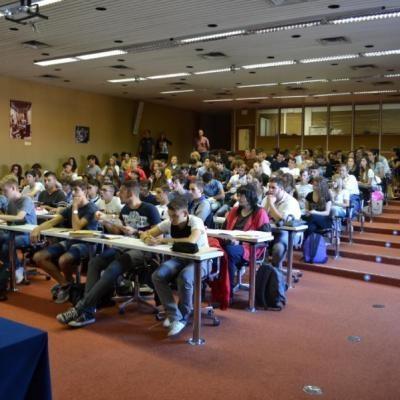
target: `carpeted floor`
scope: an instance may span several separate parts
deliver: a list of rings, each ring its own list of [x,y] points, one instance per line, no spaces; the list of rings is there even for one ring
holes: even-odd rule
[[[243,310],[245,293],[235,309],[224,312],[218,311],[221,321],[221,327],[203,327],[202,336],[207,340],[204,347],[191,347],[184,342],[190,337],[190,329],[174,340],[166,339],[164,329],[150,316],[131,311],[120,317],[114,307],[101,311],[96,324],[80,330],[72,330],[62,327],[53,317],[66,308],[49,301],[50,283],[37,278],[31,286],[21,288],[19,293],[11,295],[8,302],[0,304],[0,315],[48,331],[54,400],[165,399],[191,400],[212,399],[285,400],[318,397],[335,400],[400,400],[399,366],[400,362],[400,305],[398,288],[310,272],[306,272],[297,287],[289,292],[289,305],[282,313],[260,311],[252,315]],[[323,389],[323,396],[312,396],[303,392],[304,385],[314,385]],[[361,342],[349,342],[348,336],[361,336]],[[373,308],[373,304],[383,304],[386,308]]]

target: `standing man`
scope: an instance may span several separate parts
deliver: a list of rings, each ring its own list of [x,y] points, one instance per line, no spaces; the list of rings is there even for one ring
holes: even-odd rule
[[[208,157],[208,154],[210,147],[209,139],[204,135],[204,131],[201,129],[198,130],[198,135],[195,141],[195,147],[196,151],[198,151],[201,157],[201,161],[204,162],[205,158]]]
[[[149,171],[155,144],[154,140],[151,136],[151,131],[147,129],[146,129],[139,143],[139,150],[140,164],[144,170],[148,172]]]

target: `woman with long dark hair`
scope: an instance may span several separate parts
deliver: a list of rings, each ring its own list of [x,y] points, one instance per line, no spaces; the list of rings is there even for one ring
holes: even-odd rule
[[[237,192],[239,206],[233,207],[227,215],[223,228],[229,230],[238,230],[247,231],[251,230],[270,231],[269,218],[264,208],[258,206],[258,198],[256,189],[253,184],[248,184],[240,187]],[[229,241],[224,245],[228,258],[228,262],[231,292],[231,297],[234,284],[236,271],[245,263],[249,261],[250,251],[248,243],[239,244],[237,241]],[[265,249],[258,249],[256,255],[259,255]]]
[[[358,185],[364,201],[370,201],[371,191],[378,187],[381,182],[380,177],[376,176],[371,166],[369,159],[367,155],[365,155],[360,160]]]
[[[323,177],[314,177],[312,183],[313,187],[313,191],[306,196],[306,214],[305,218],[308,224],[308,228],[305,234],[316,232],[317,230],[330,228],[332,225],[332,220],[330,216],[332,203],[331,196],[327,182]]]

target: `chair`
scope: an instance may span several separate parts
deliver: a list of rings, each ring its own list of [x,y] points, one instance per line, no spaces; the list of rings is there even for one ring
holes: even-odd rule
[[[22,256],[22,263],[24,271],[24,279],[22,283],[28,286],[31,282],[29,278],[33,276],[43,276],[46,280],[50,280],[52,278],[48,274],[44,272],[39,270],[34,264],[33,255],[47,244],[46,241],[42,241],[20,249]]]
[[[333,217],[331,227],[317,230],[316,233],[320,234],[325,237],[327,237],[329,241],[329,245],[333,246],[334,250],[334,257],[336,260],[339,256],[340,234],[340,232],[338,228],[339,224],[339,220],[343,219],[340,217]]]

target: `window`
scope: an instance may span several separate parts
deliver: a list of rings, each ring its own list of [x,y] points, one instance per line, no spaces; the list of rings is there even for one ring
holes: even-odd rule
[[[326,136],[327,132],[328,107],[306,107],[304,117],[304,136]]]
[[[278,134],[279,113],[279,109],[272,109],[268,110],[262,110],[258,112],[259,118],[259,136],[268,137],[272,137]]]
[[[280,128],[282,136],[283,135],[297,136],[301,136],[302,132],[302,108],[281,108],[281,123]]]
[[[370,105],[355,105],[355,126],[354,135],[379,135],[379,104],[374,104]]]
[[[352,105],[347,105],[345,106],[332,106],[330,110],[330,129],[329,131],[330,135],[351,135],[352,131]]]
[[[387,135],[400,134],[400,103],[395,103],[393,104],[382,104],[382,131],[383,135]]]

